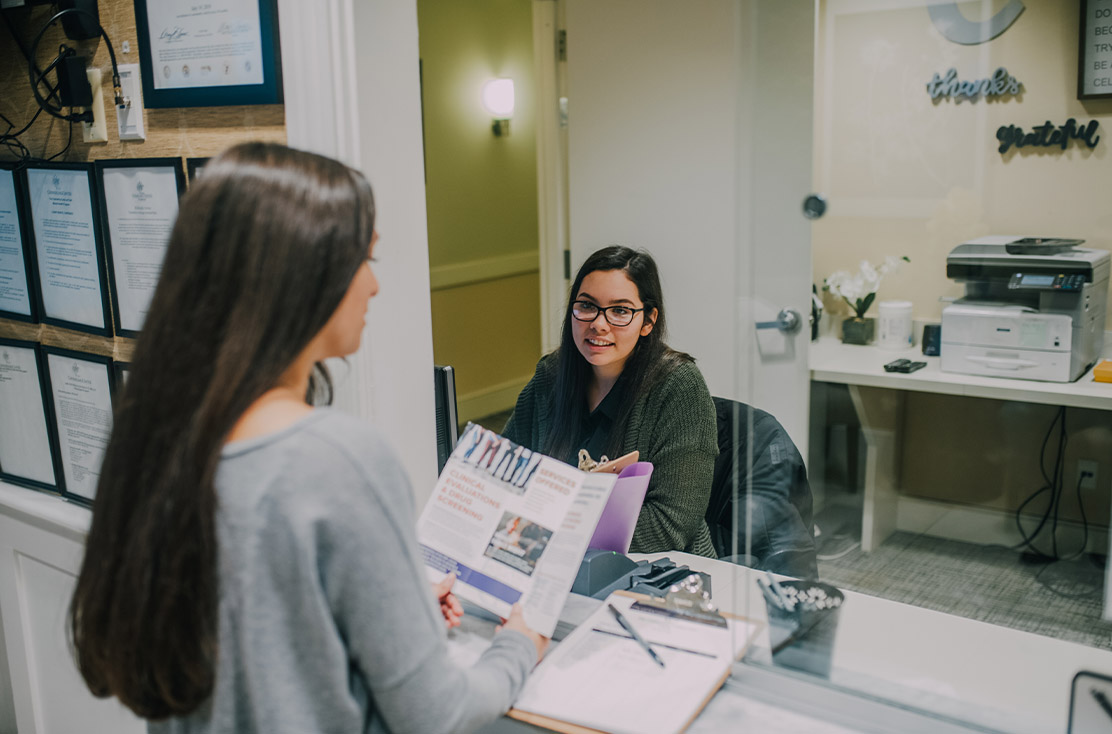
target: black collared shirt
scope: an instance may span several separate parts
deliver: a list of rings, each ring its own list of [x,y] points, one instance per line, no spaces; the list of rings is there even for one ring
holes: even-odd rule
[[[611,389],[595,409],[584,418],[577,438],[575,455],[572,464],[577,463],[579,449],[586,449],[594,461],[601,461],[601,457],[608,452],[612,431],[616,422],[626,388],[624,375],[619,377]],[[610,460],[617,457],[609,455]]]

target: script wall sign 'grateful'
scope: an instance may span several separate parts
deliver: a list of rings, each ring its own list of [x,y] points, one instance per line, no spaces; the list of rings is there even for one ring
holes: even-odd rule
[[[1008,73],[1006,68],[1000,67],[988,78],[970,81],[958,80],[956,68],[950,68],[942,78],[937,72],[926,86],[932,101],[941,97],[952,98],[959,103],[963,97],[974,101],[979,97],[996,97],[1019,94],[1022,89],[1022,84]]]
[[[1064,125],[1055,127],[1053,123],[1049,121],[1042,125],[1033,128],[1029,133],[1014,125],[1002,126],[997,130],[996,137],[1000,141],[999,152],[1004,153],[1012,147],[1021,148],[1028,146],[1047,147],[1059,146],[1064,151],[1070,140],[1080,140],[1089,148],[1095,147],[1101,138],[1097,133],[1098,121],[1094,120],[1084,126],[1079,126],[1074,118],[1069,118]]]

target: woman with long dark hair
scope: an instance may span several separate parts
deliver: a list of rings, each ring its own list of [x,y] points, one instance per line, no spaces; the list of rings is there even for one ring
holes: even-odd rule
[[[559,348],[539,361],[534,377],[522,391],[504,433],[509,439],[575,465],[579,451],[586,449],[592,460],[611,459],[638,450],[642,461],[653,462],[654,470],[629,549],[635,553],[677,550],[716,557],[705,519],[718,449],[714,407],[707,386],[692,357],[668,347],[664,341],[666,320],[658,268],[648,253],[614,245],[595,252],[581,266],[572,285]]]
[[[352,417],[310,404],[331,394],[321,361],[357,350],[369,300],[379,288],[369,260],[375,244],[373,192],[362,175],[333,160],[273,144],[253,143],[235,147],[211,161],[182,200],[157,287],[119,404],[100,476],[86,552],[70,611],[72,641],[80,672],[95,695],[117,697],[159,732],[273,732],[466,731],[493,719],[507,709],[547,642],[526,627],[516,609],[487,652],[471,670],[458,669],[448,659],[443,632],[462,612],[446,580],[431,594],[414,535],[414,502],[405,473],[379,433]]]

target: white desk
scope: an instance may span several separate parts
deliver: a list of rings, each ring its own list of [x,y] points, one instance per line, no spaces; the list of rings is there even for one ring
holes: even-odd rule
[[[864,695],[895,699],[902,705],[962,719],[973,717],[978,725],[1010,732],[1038,734],[1066,731],[1071,679],[1081,668],[1112,675],[1112,652],[988,624],[844,590],[845,598],[840,614],[833,652],[830,682],[833,686],[853,689]],[[731,564],[679,552],[632,557],[653,559],[667,556],[677,563],[711,574],[714,601],[722,608],[755,619],[765,619],[764,601],[756,584],[757,573]],[[769,660],[767,635],[759,639],[748,657]],[[694,734],[734,730],[708,727],[701,716],[690,731]],[[737,689],[736,681],[726,687],[724,696]],[[743,679],[736,669],[734,679]]]
[[[901,431],[905,392],[913,391],[1094,409],[1112,410],[1112,383],[1094,382],[1091,370],[1074,383],[1052,383],[941,372],[939,357],[922,356],[919,346],[900,351],[884,350],[874,346],[846,345],[836,338],[826,337],[810,344],[811,380],[847,385],[866,440],[866,455],[862,549],[868,552],[880,545],[896,528]],[[886,373],[882,366],[898,357],[927,362],[926,367],[910,374]]]
[[[1072,677],[1082,668],[1112,675],[1112,653],[856,593],[846,590],[834,642],[830,678],[776,673],[768,649],[767,630],[757,638],[745,660],[735,665],[731,677],[687,730],[691,734],[723,734],[733,732],[848,734],[855,732],[941,732],[998,731],[1013,734],[1041,734],[1066,731]],[[764,622],[767,616],[754,571],[713,559],[675,552],[631,556],[639,560],[665,557],[711,575],[714,601],[724,610]],[[562,618],[574,623],[588,615],[581,597],[569,602]],[[539,731],[522,723],[505,720],[483,732]],[[485,642],[479,641],[471,655],[475,658]]]

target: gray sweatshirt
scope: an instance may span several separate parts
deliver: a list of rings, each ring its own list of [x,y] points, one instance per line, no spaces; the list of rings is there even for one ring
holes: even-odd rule
[[[333,410],[319,408],[286,429],[264,437],[233,443],[225,447],[217,474],[220,593],[218,657],[215,690],[210,700],[187,717],[149,724],[149,731],[159,734],[234,732],[240,734],[403,732],[466,732],[495,719],[509,707],[537,659],[534,644],[520,632],[502,631],[472,669],[459,669],[448,660],[443,619],[429,588],[416,543],[413,500],[405,473],[380,435],[365,423]]]

